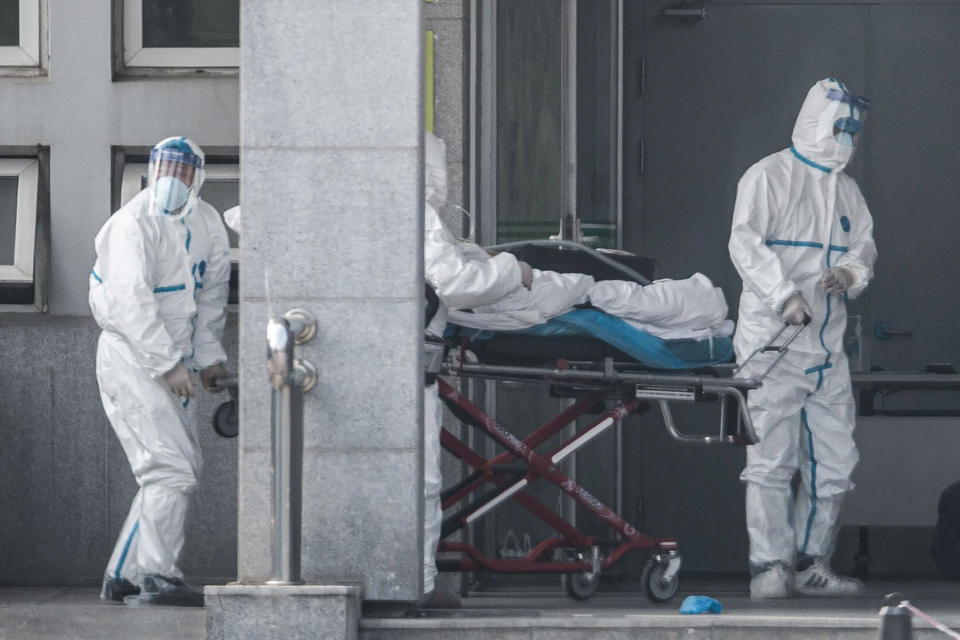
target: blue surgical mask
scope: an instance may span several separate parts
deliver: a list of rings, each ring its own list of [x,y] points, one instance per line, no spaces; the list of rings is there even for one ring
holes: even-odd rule
[[[187,203],[189,196],[189,188],[185,183],[178,179],[171,176],[165,176],[158,179],[154,186],[154,201],[161,210],[166,214],[170,214],[180,209]]]

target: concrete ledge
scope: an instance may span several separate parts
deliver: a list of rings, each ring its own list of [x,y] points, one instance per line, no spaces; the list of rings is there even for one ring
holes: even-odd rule
[[[827,640],[875,640],[879,621],[877,617],[847,618],[817,618],[813,616],[730,616],[726,615],[702,616],[661,615],[648,613],[622,614],[584,612],[565,615],[458,617],[411,619],[363,619],[360,630],[360,640],[444,640],[455,637],[459,640],[588,640],[596,638],[607,640],[768,640],[775,637],[781,640],[808,640],[812,638]],[[915,629],[914,639],[935,637]]]
[[[321,638],[333,640],[358,640],[362,590],[358,585],[334,585],[305,585],[291,586],[245,585],[210,586],[204,588],[206,615],[206,639],[211,640],[223,640],[273,638],[297,639],[302,638]]]

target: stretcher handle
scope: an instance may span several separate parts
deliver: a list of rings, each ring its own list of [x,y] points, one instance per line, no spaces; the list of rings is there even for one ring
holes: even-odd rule
[[[231,388],[236,388],[238,385],[238,376],[234,375],[218,377],[213,379],[213,383],[214,387],[220,390],[227,390]]]
[[[657,401],[666,429],[673,439],[683,443],[707,445],[724,444],[751,445],[759,442],[748,410],[745,396],[740,390],[732,386],[724,385],[717,385],[709,387],[704,386],[704,391],[719,394],[736,402],[743,432],[733,436],[725,433],[726,425],[723,409],[721,409],[720,432],[718,436],[700,435],[691,435],[680,431],[677,427],[672,415],[669,401],[662,399]]]
[[[780,362],[788,352],[790,346],[804,329],[809,325],[811,319],[808,314],[804,314],[804,322],[796,327],[795,331],[781,344],[776,344],[783,334],[791,325],[785,322],[776,334],[764,345],[752,352],[750,356],[734,370],[738,372],[744,369],[753,358],[760,353],[765,353],[773,351],[779,353],[775,359],[760,376],[754,379],[760,382],[764,381],[769,374]]]

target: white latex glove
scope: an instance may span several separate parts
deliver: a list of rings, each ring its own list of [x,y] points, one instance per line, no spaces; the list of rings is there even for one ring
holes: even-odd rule
[[[200,377],[203,388],[207,391],[213,393],[222,391],[225,389],[216,385],[217,379],[233,376],[224,366],[222,363],[218,363],[205,368],[200,371]]]
[[[849,269],[842,267],[833,267],[825,270],[820,280],[820,286],[828,293],[832,293],[840,294],[848,290],[854,284],[854,275]]]
[[[812,312],[811,308],[801,293],[796,292],[787,299],[783,306],[781,314],[784,321],[791,325],[807,324],[812,318]]]
[[[194,385],[187,369],[183,363],[179,363],[172,369],[163,375],[164,380],[171,392],[175,395],[185,398],[191,398],[194,394]]]
[[[529,290],[531,288],[533,275],[531,266],[527,263],[523,261],[518,261],[521,271],[521,282],[522,286]]]

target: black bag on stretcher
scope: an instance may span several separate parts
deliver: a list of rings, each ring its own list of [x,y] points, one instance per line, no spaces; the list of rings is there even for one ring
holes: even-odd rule
[[[582,273],[592,276],[596,281],[615,280],[635,281],[641,284],[648,284],[654,279],[655,261],[650,258],[635,255],[624,251],[603,249],[595,250],[573,242],[565,241],[539,241],[515,242],[492,246],[487,249],[495,252],[506,251],[537,269],[562,273]]]

